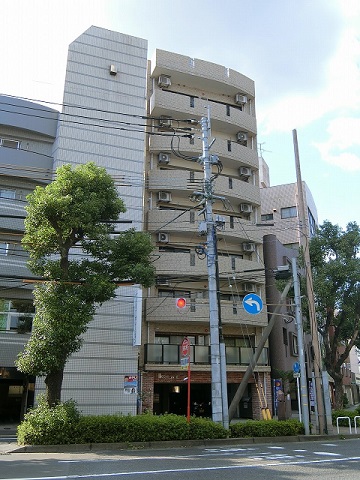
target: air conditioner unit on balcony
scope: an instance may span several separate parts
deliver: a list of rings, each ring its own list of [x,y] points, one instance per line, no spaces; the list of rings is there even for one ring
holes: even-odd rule
[[[163,243],[168,243],[170,239],[170,237],[168,233],[160,232],[158,234],[158,242]]]
[[[164,191],[160,191],[159,193],[158,191],[158,201],[165,202],[170,202],[171,200],[171,193],[169,192]]]
[[[164,88],[171,86],[171,77],[166,75],[160,75],[158,78],[158,86],[162,87],[166,87]]]
[[[170,156],[168,154],[160,152],[158,156],[158,163],[161,164],[168,164],[170,161]]]
[[[235,103],[241,105],[243,105],[247,103],[247,96],[240,93],[237,93],[235,96]]]
[[[237,142],[238,142],[244,145],[245,143],[245,146],[248,139],[248,134],[246,132],[240,131],[241,132],[237,132],[236,136]]]
[[[239,170],[239,174],[240,176],[249,177],[252,175],[251,169],[247,167],[240,167]]]
[[[240,205],[240,212],[245,213],[250,213],[254,210],[253,209],[251,204],[243,203],[241,204]]]
[[[243,291],[246,292],[256,292],[256,285],[252,283],[244,283],[243,286]]]
[[[167,116],[160,116],[159,119],[159,126],[163,128],[171,128],[172,124],[172,120],[171,117]]]
[[[255,244],[253,243],[243,243],[242,246],[243,251],[252,252],[256,251],[255,250]]]

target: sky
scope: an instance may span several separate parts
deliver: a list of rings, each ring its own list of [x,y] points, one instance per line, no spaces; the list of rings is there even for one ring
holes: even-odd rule
[[[345,228],[348,222],[360,222],[360,0],[221,0],[183,0],[179,2],[166,2],[162,0],[0,0],[0,93],[61,104],[65,74],[68,45],[92,25],[142,38],[148,40],[148,55],[150,59],[157,48],[220,64],[248,76],[255,82],[258,135],[258,149],[269,166],[271,186],[296,182],[293,136],[293,129],[297,132],[302,179],[308,184],[317,206],[320,225],[326,220]]]

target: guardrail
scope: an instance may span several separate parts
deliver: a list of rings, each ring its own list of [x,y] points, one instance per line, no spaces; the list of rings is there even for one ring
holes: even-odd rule
[[[351,420],[349,416],[338,416],[336,420],[337,428],[337,432],[339,435],[339,420],[347,420],[348,422],[349,429],[349,433],[352,434]],[[354,433],[357,434],[357,420],[360,419],[360,415],[356,415],[358,416],[354,416],[353,421],[354,419]]]

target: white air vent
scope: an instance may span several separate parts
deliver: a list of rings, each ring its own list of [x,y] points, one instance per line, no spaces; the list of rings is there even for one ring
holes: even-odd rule
[[[245,213],[251,213],[253,209],[251,204],[243,203],[241,204],[240,205],[240,212]]]
[[[250,168],[246,167],[241,167],[240,166],[239,171],[240,176],[250,177],[252,173]]]
[[[158,78],[158,86],[162,87],[166,87],[164,88],[171,86],[171,77],[166,75],[160,75]]]
[[[167,116],[160,116],[159,121],[159,126],[165,128],[170,128],[172,125],[172,121],[171,117]]]
[[[243,251],[252,252],[256,251],[255,250],[255,244],[253,243],[243,243],[242,246]]]
[[[240,93],[239,93],[235,95],[235,103],[241,105],[243,105],[247,103],[247,96]]]
[[[247,140],[248,140],[248,136],[246,132],[240,131],[241,132],[237,132],[236,136],[237,142],[241,143],[242,144],[246,144]]]
[[[170,237],[168,233],[160,232],[158,234],[158,242],[163,243],[168,243],[170,239]]]
[[[243,291],[248,292],[256,292],[256,285],[252,283],[244,283],[243,286]]]
[[[168,154],[160,152],[158,156],[158,163],[161,164],[168,164],[170,160],[170,156]]]
[[[164,191],[160,191],[159,193],[158,191],[158,201],[165,202],[170,202],[171,200],[171,193],[169,192]]]
[[[165,278],[158,278],[156,282],[156,285],[161,286],[171,286],[171,281],[169,279]]]
[[[116,66],[112,64],[111,66],[110,64],[109,71],[110,75],[115,76],[117,75],[117,70]]]

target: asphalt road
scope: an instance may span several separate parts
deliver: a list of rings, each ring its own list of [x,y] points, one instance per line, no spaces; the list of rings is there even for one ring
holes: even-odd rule
[[[303,442],[278,443],[275,438],[273,444],[261,444],[203,447],[196,447],[138,450],[130,450],[115,452],[61,453],[11,453],[0,455],[0,479],[43,480],[47,479],[58,480],[73,479],[106,480],[127,478],[133,480],[154,479],[181,480],[185,479],[210,480],[238,480],[239,478],[276,480],[302,480],[306,479],[327,480],[358,480],[360,476],[360,439],[355,439]]]

